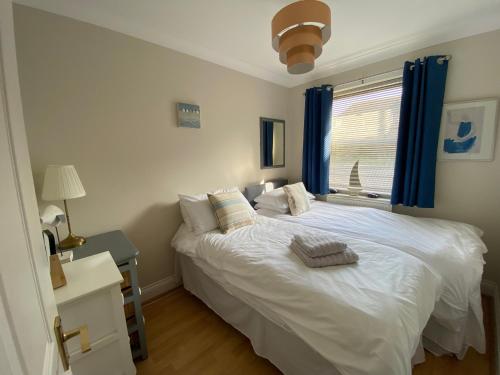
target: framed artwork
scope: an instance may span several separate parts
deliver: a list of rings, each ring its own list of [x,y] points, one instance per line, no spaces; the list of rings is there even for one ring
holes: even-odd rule
[[[200,107],[197,105],[182,103],[177,103],[178,127],[195,128],[201,128],[200,117]]]
[[[443,108],[438,149],[438,160],[482,160],[489,161],[493,160],[494,149],[496,137],[497,115],[496,117],[498,99],[486,99],[482,100],[457,103],[445,104]]]

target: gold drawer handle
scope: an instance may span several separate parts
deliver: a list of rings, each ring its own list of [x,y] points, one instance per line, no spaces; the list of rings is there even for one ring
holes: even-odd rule
[[[56,337],[59,352],[63,366],[63,367],[66,372],[69,368],[69,356],[66,350],[65,342],[76,336],[80,335],[80,344],[81,352],[84,353],[89,352],[91,349],[89,336],[87,324],[78,328],[71,330],[67,332],[63,332],[60,316],[57,316],[54,321],[54,329]]]
[[[89,336],[88,331],[88,327],[85,325],[76,329],[63,333],[63,340],[64,342],[78,335],[80,335],[80,339],[81,353],[85,353],[91,350]]]

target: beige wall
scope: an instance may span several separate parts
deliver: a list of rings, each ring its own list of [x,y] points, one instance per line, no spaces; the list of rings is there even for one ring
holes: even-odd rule
[[[87,193],[86,197],[69,202],[74,232],[89,235],[121,227],[141,251],[139,270],[141,284],[146,285],[173,274],[173,252],[169,244],[181,220],[177,200],[177,193],[196,193],[223,186],[236,185],[241,187],[268,177],[287,176],[286,169],[260,170],[259,116],[286,119],[287,89],[168,49],[95,26],[21,6],[15,6],[15,29],[24,109],[35,181],[39,193],[46,164],[54,163],[75,164]],[[198,104],[201,108],[202,129],[177,128],[175,103],[179,101]]]
[[[305,88],[326,83],[334,85],[401,68],[405,60],[413,60],[418,57],[435,54],[449,54],[453,56],[449,65],[444,103],[493,97],[500,98],[500,30],[435,46],[333,76],[291,89],[289,93],[289,123],[288,130],[291,135],[289,169],[290,179],[298,179],[301,174],[301,158],[304,103],[303,93]],[[486,259],[487,263],[485,277],[500,284],[500,142],[500,131],[497,132],[495,160],[491,162],[455,161],[442,161],[437,163],[436,194],[436,207],[432,209],[423,209],[396,207],[396,212],[414,215],[443,218],[471,223],[485,230],[484,239],[489,249]]]
[[[173,251],[168,244],[181,220],[176,195],[180,192],[194,193],[226,185],[245,185],[265,178],[288,175],[292,180],[300,178],[304,102],[303,93],[306,87],[324,83],[337,84],[400,68],[405,60],[432,54],[452,54],[453,58],[449,66],[445,102],[450,102],[500,96],[500,30],[436,46],[367,66],[294,88],[288,89],[158,46],[95,26],[21,6],[15,6],[16,33],[22,93],[35,180],[39,191],[45,166],[50,163],[74,163],[88,193],[87,197],[69,202],[75,231],[87,235],[122,227],[140,250],[140,276],[143,286],[161,279],[173,273]],[[486,277],[500,283],[500,157],[498,148],[494,162],[439,162],[437,168],[436,209],[396,208],[396,212],[452,219],[477,225],[485,231],[484,239],[490,252],[487,256]],[[287,169],[259,170],[259,116],[287,119],[286,137]],[[201,105],[202,130],[176,128],[175,105],[178,100]]]

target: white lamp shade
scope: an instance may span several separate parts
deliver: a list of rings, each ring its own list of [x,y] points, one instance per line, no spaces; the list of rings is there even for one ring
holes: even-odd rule
[[[86,194],[78,175],[73,165],[49,165],[46,170],[44,178],[44,183],[42,193],[42,199],[46,201],[61,200],[77,198],[85,196]]]

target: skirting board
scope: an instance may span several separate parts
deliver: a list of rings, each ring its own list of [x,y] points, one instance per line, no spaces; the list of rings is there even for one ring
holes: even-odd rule
[[[153,283],[141,288],[142,292],[141,297],[141,302],[144,303],[177,287],[181,285],[181,282],[179,278],[176,274],[173,274],[157,281]]]
[[[496,374],[500,375],[500,301],[498,285],[495,282],[487,280],[483,280],[481,284],[481,289],[482,293],[489,296],[493,298],[494,318],[495,340],[495,357],[494,355]]]

